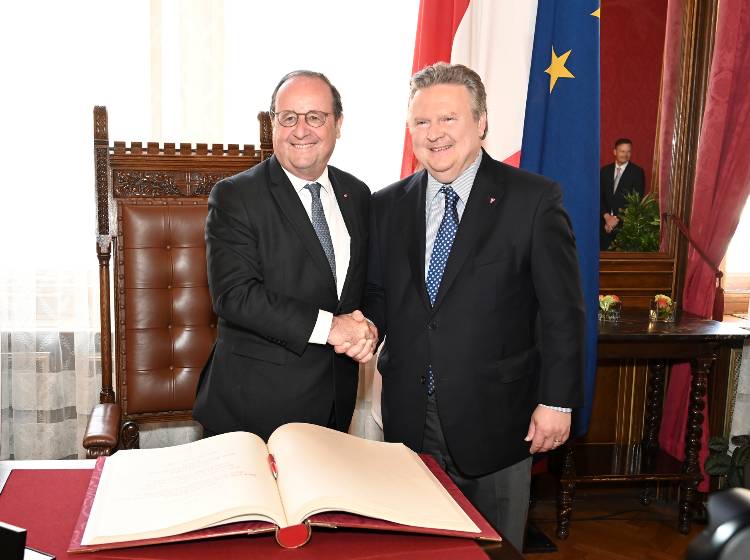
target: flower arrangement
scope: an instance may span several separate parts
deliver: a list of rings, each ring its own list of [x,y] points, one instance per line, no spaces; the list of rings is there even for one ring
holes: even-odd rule
[[[600,321],[618,321],[620,317],[621,307],[621,300],[617,295],[611,294],[599,294],[599,311],[598,316]]]
[[[656,294],[653,299],[650,306],[650,312],[649,316],[651,321],[662,322],[674,322],[676,319],[676,302],[674,301],[668,296],[664,294]]]

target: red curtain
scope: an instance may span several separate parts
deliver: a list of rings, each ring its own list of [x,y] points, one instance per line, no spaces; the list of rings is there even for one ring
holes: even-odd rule
[[[750,58],[750,4],[745,0],[722,0],[719,5],[714,49],[709,77],[707,97],[698,149],[690,226],[691,235],[706,249],[707,255],[714,262],[721,261],[738,224],[741,212],[750,192],[750,76],[747,63]],[[673,368],[667,393],[660,438],[661,447],[680,460],[684,458],[685,427],[690,388],[690,365],[680,365]],[[685,285],[682,297],[684,310],[706,318],[711,317],[715,290],[715,275],[695,250],[691,250],[688,255]],[[703,441],[700,461],[701,467],[707,455],[708,413],[704,408]],[[705,479],[699,490],[707,491]]]
[[[607,0],[602,6],[600,21],[600,100],[601,106],[600,165],[607,165],[613,161],[613,143],[617,138],[626,137],[633,141],[632,161],[642,166],[647,173],[646,192],[650,192],[654,153],[655,127],[660,98],[659,90],[663,68],[668,71],[662,62],[665,45],[665,22],[668,4],[667,0]],[[677,47],[679,50],[679,19],[677,25]]]

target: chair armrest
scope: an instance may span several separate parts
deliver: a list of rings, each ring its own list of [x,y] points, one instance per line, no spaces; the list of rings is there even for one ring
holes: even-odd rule
[[[111,455],[117,448],[119,441],[119,432],[121,417],[121,409],[119,405],[114,403],[100,403],[95,406],[90,417],[83,440],[83,446],[87,451],[87,458],[94,458],[105,455]]]

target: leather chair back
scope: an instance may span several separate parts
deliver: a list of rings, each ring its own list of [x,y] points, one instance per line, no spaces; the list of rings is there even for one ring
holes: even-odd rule
[[[117,203],[118,221],[117,246],[117,297],[121,306],[118,342],[122,351],[117,354],[121,362],[119,369],[124,375],[124,382],[120,387],[120,405],[127,415],[159,414],[163,412],[188,413],[192,408],[197,381],[216,337],[216,318],[213,312],[207,284],[204,230],[207,208],[206,198],[189,198],[182,200],[122,200]]]
[[[133,142],[128,146],[123,142],[109,143],[106,107],[95,107],[94,112],[94,136],[97,212],[97,256],[99,260],[102,372],[100,403],[93,411],[83,442],[89,457],[110,454],[120,447],[138,447],[139,423],[190,420],[198,378],[211,350],[216,334],[216,318],[213,312],[207,282],[204,233],[208,195],[215,182],[246,169],[272,155],[270,116],[259,112],[260,150],[251,145],[166,144]],[[113,278],[114,306],[110,309],[110,277]],[[111,321],[114,325],[114,354],[112,348]],[[113,253],[114,269],[109,268]]]

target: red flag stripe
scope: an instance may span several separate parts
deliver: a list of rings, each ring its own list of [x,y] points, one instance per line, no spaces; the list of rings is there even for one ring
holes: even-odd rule
[[[453,40],[457,29],[468,7],[470,0],[421,0],[419,10],[412,71],[414,73],[428,65],[441,61],[450,62]],[[405,177],[413,173],[416,168],[416,161],[413,155],[410,136],[406,129],[402,162],[401,178]]]

